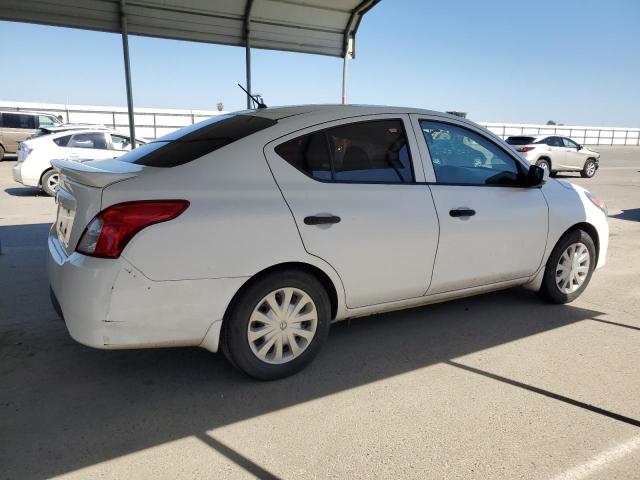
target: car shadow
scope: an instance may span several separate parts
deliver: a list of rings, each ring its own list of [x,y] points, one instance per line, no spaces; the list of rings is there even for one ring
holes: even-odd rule
[[[0,359],[0,371],[4,391],[0,405],[0,462],[8,478],[44,478],[62,474],[185,437],[195,436],[248,471],[263,477],[269,473],[219,442],[207,438],[207,431],[443,362],[450,362],[458,357],[596,317],[602,312],[575,307],[544,304],[531,291],[516,289],[334,324],[325,348],[308,368],[293,377],[273,382],[256,382],[238,373],[222,357],[197,348],[105,351],[87,348],[73,341],[49,304],[47,282],[44,266],[47,224],[0,227],[0,233],[12,247],[0,259],[0,291]]]
[[[619,213],[615,215],[609,215],[610,218],[614,218],[624,220],[640,222],[640,208],[635,208],[631,209],[624,209]]]
[[[40,188],[36,187],[16,187],[12,188],[7,188],[3,191],[8,194],[13,196],[28,197],[36,197],[40,196],[44,197],[48,197]]]

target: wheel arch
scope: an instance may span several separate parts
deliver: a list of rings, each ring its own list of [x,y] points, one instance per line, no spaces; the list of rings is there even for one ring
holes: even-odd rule
[[[545,160],[549,165],[549,170],[551,170],[553,164],[551,158],[545,154],[543,154],[536,159],[536,163],[541,160]]]
[[[255,274],[244,283],[233,296],[226,309],[223,319],[223,329],[225,321],[238,298],[255,282],[265,276],[278,272],[288,270],[296,270],[305,272],[313,276],[320,282],[327,292],[330,300],[331,308],[331,320],[335,319],[338,311],[338,294],[336,286],[329,276],[320,268],[311,264],[303,262],[284,262],[269,267],[262,270]]]
[[[565,235],[570,232],[576,230],[582,230],[586,232],[592,239],[594,243],[596,254],[595,264],[597,265],[599,259],[600,249],[600,241],[597,229],[591,224],[587,222],[580,222],[575,224],[569,228],[559,237],[558,241]]]
[[[38,182],[39,186],[42,186],[42,181],[44,177],[49,171],[53,170],[53,166],[50,166],[50,167],[44,170],[41,174]]]

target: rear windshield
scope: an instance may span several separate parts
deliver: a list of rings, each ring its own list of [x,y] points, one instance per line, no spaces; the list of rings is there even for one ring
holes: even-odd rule
[[[511,136],[506,139],[506,142],[511,145],[526,145],[530,144],[534,142],[536,138],[535,137],[527,136]]]
[[[186,127],[144,145],[122,156],[119,160],[146,166],[167,168],[185,164],[252,134],[276,124],[275,120],[249,115],[230,114],[217,116],[191,126]]]

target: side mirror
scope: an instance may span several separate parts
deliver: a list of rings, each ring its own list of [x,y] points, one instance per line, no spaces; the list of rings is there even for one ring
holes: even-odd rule
[[[535,187],[542,186],[546,182],[549,177],[549,171],[536,165],[531,165],[528,171],[524,182],[526,187]]]
[[[579,144],[578,145],[577,149],[579,152],[582,148],[583,150],[583,145]]]

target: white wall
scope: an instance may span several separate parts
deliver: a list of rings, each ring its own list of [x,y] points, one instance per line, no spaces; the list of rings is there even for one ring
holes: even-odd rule
[[[579,143],[589,145],[640,145],[640,128],[619,128],[592,126],[555,126],[532,124],[514,124],[477,122],[481,125],[503,138],[513,135],[557,134],[570,137]],[[124,132],[128,132],[128,116],[126,107],[74,105],[35,103],[0,101],[0,109],[43,111],[61,115],[65,122],[100,124],[113,127]],[[215,115],[226,113],[212,110],[190,110],[143,108],[135,108],[136,136],[151,139],[159,137],[184,126],[190,125]]]

